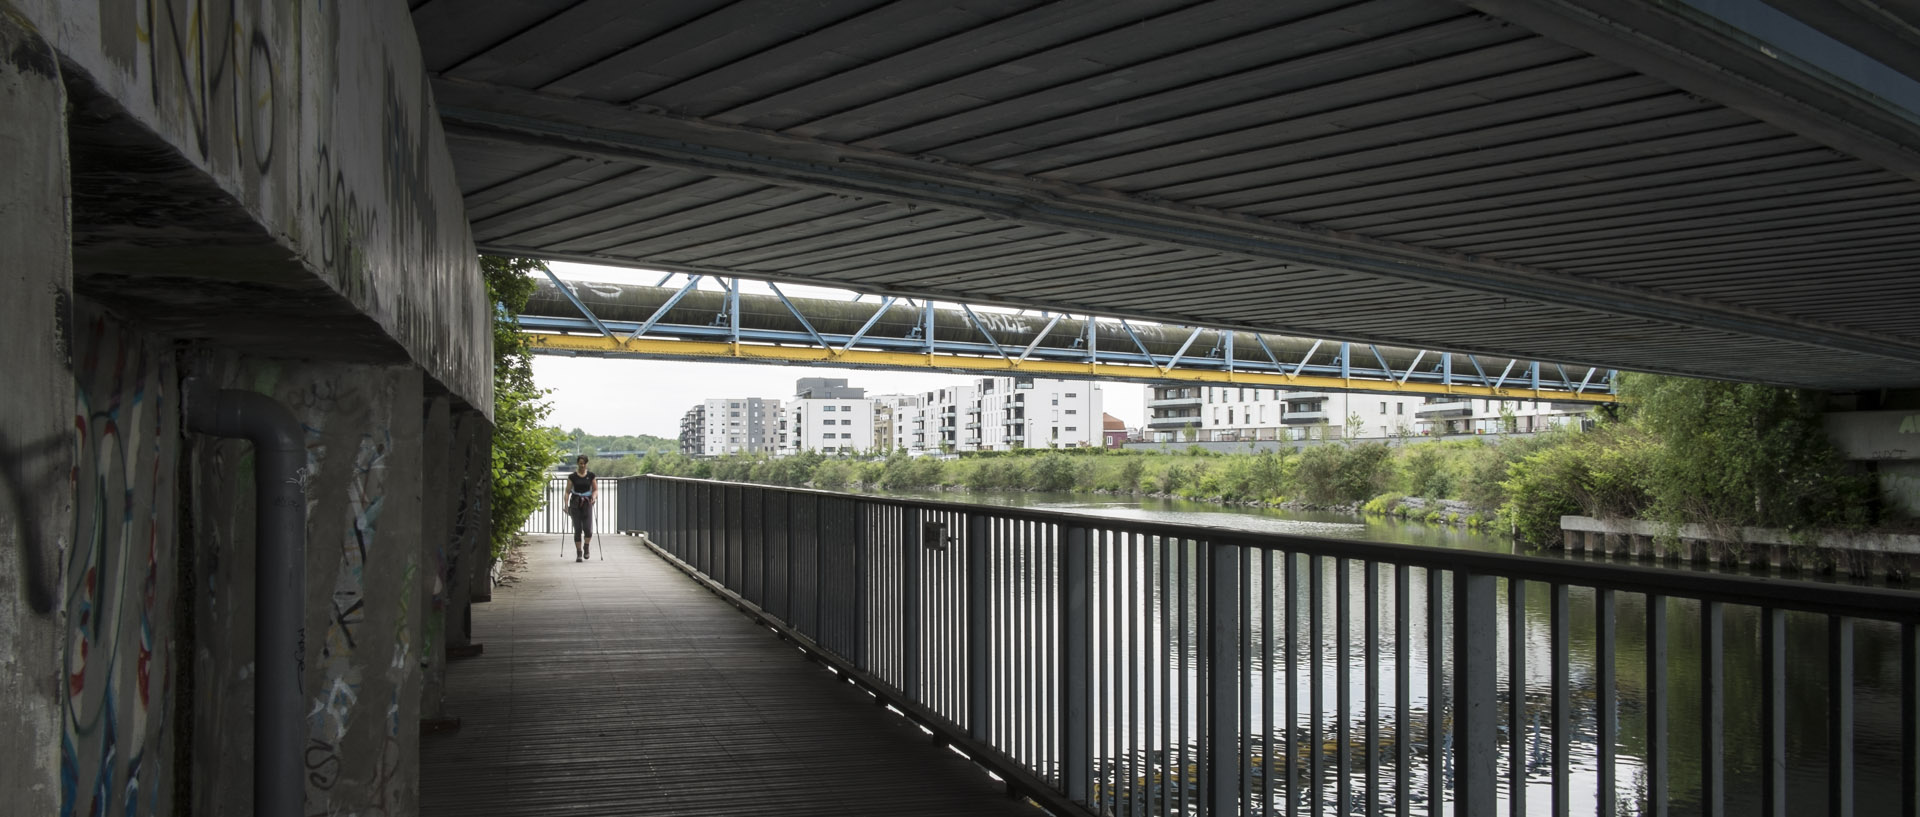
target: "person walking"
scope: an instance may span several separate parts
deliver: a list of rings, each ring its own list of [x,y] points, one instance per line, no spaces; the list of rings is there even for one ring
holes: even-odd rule
[[[593,506],[597,498],[597,477],[587,466],[589,459],[586,455],[579,455],[576,461],[576,471],[567,475],[569,491],[568,509],[573,521],[577,562],[585,560],[590,554],[592,536]]]

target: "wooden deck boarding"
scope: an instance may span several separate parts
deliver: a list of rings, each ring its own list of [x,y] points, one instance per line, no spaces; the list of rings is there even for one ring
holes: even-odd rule
[[[515,585],[497,590],[491,603],[474,607],[474,633],[485,646],[482,656],[454,662],[448,672],[447,711],[463,720],[460,730],[423,737],[421,813],[427,817],[485,817],[489,815],[1043,815],[1031,804],[1006,798],[999,783],[825,668],[813,662],[626,536],[607,536],[605,558],[579,564],[557,535],[529,535],[527,570]]]

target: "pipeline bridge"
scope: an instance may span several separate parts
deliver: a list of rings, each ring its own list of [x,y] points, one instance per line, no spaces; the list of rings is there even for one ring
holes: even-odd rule
[[[1613,403],[1615,370],[1388,346],[1050,312],[1029,313],[894,296],[840,299],[790,297],[773,282],[770,295],[742,292],[742,279],[691,275],[674,287],[671,273],[654,286],[564,280],[548,272],[519,319],[537,354],[643,358],[934,371],[980,375],[1258,386],[1312,390],[1460,396],[1573,403]]]

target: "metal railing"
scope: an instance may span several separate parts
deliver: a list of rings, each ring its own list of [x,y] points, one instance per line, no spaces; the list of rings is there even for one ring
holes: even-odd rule
[[[646,532],[659,549],[832,657],[848,674],[892,692],[910,713],[1054,810],[1127,815],[1517,814],[1915,814],[1920,797],[1920,596],[1893,590],[1109,519],[1096,516],[657,477],[621,480],[619,529]]]
[[[567,480],[562,476],[550,479],[544,490],[542,503],[522,524],[521,533],[571,534],[573,529],[567,503],[569,491]],[[596,536],[603,532],[614,532],[614,525],[619,513],[619,488],[622,480],[615,478],[597,478],[598,496],[594,508],[593,528]]]

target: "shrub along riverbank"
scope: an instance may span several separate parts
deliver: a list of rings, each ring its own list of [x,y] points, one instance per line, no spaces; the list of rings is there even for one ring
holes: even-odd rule
[[[876,458],[827,458],[811,452],[784,458],[756,454],[697,459],[678,454],[656,454],[628,463],[614,461],[599,469],[602,476],[647,473],[838,490],[859,488],[894,491],[1028,491],[1174,497],[1207,502],[1376,511],[1407,516],[1423,497],[1434,499],[1418,515],[1423,519],[1445,499],[1462,500],[1428,521],[1481,524],[1505,501],[1500,481],[1515,455],[1533,449],[1533,440],[1512,440],[1499,445],[1476,441],[1421,444],[1395,448],[1379,443],[1330,444],[1294,451],[1237,454],[1209,452],[1196,447],[1180,453],[1110,451],[1102,449],[978,452],[951,459],[908,456],[899,452]]]
[[[700,460],[668,452],[596,466],[603,477],[647,473],[827,489],[1029,491],[1165,496],[1222,503],[1341,509],[1445,523],[1493,527],[1534,545],[1558,540],[1561,515],[1638,518],[1670,524],[1701,523],[1726,529],[1752,525],[1804,532],[1866,528],[1882,521],[1871,480],[1844,461],[1822,431],[1819,395],[1759,386],[1641,375],[1622,375],[1618,416],[1600,417],[1592,430],[1564,430],[1494,441],[1446,441],[1391,447],[1377,442],[1331,443],[1296,451],[1226,454],[1192,448],[1183,453],[1092,450],[978,452],[951,459],[894,454],[867,458],[827,458],[813,452],[784,458],[750,454]]]

